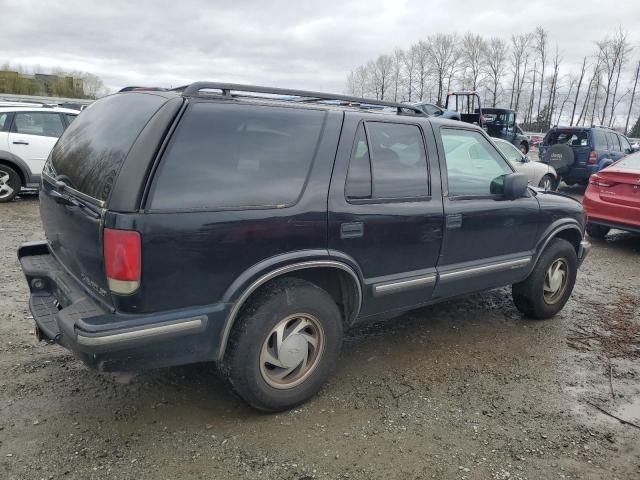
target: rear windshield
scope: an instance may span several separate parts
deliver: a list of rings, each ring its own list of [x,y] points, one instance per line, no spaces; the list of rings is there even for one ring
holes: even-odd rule
[[[301,193],[310,169],[325,118],[325,111],[284,107],[209,103],[197,103],[189,107],[176,132],[161,163],[152,192],[151,208],[163,210],[201,209],[210,210],[252,207],[282,207],[294,204]]]
[[[623,159],[614,164],[616,168],[634,170],[640,170],[640,153],[636,153],[623,158]]]
[[[65,182],[73,188],[89,196],[99,200],[107,200],[116,177],[133,143],[151,117],[167,101],[164,97],[156,95],[127,93],[109,96],[97,101],[82,112],[63,134],[53,149],[44,171],[48,175]]]
[[[556,130],[549,133],[545,143],[548,145],[565,144],[574,147],[584,147],[589,146],[589,141],[588,132],[579,130],[563,131]]]

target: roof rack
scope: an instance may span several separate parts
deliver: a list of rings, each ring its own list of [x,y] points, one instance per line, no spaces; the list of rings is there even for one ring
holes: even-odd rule
[[[593,124],[592,123],[591,128],[601,128],[610,130],[615,131],[613,128],[605,125],[599,125]]]
[[[365,109],[375,106],[390,107],[397,109],[397,115],[407,114],[425,116],[424,112],[415,106],[385,101],[343,95],[291,89],[267,87],[215,82],[195,82],[189,85],[173,89],[173,91],[181,92],[183,96],[200,96],[201,90],[219,90],[222,97],[232,98],[244,95],[233,95],[232,92],[244,92],[252,94],[245,97],[284,101],[289,102],[302,102],[306,103],[331,101],[336,102],[340,105]],[[259,94],[279,96],[284,98],[263,97],[254,94]]]

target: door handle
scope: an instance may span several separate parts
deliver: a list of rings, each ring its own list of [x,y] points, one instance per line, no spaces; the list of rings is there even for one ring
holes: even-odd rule
[[[13,141],[13,144],[18,145],[29,145],[29,142],[23,141]]]
[[[353,222],[349,223],[345,223],[341,224],[340,231],[341,239],[356,238],[363,237],[364,231],[364,226],[362,222]]]
[[[451,214],[446,216],[446,228],[449,229],[454,229],[461,228],[462,226],[462,215],[460,214]]]

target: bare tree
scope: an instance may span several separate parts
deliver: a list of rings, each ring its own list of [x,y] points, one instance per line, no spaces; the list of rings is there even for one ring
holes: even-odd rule
[[[626,120],[624,133],[627,135],[629,130],[629,124],[635,98],[636,92],[637,87],[640,74],[640,61],[639,59],[636,69],[635,73],[635,77],[632,90],[631,91],[631,98],[629,103],[629,107]]]
[[[460,53],[464,68],[464,80],[469,82],[470,90],[477,91],[481,81],[485,66],[487,42],[479,35],[467,32],[462,39]],[[466,82],[462,87],[466,90]]]
[[[488,42],[485,52],[485,59],[484,66],[488,83],[488,87],[491,93],[492,105],[495,109],[497,103],[501,82],[505,73],[505,65],[508,49],[506,42],[502,39],[497,37],[492,37]]]
[[[398,48],[396,48],[393,53],[392,60],[393,89],[393,101],[396,102],[398,101],[398,95],[399,89],[401,82],[401,74],[403,62],[403,58],[404,54],[402,50]]]
[[[512,45],[511,54],[511,63],[513,76],[510,106],[513,110],[518,110],[523,87],[527,72],[529,57],[529,53],[530,43],[532,38],[531,34],[525,33],[524,34],[512,35],[511,40]]]
[[[571,115],[570,120],[570,126],[572,126],[575,118],[575,114],[578,102],[581,87],[584,77],[586,70],[587,62],[587,58],[585,55],[583,62],[579,79],[577,83],[577,87]]]
[[[413,85],[414,80],[418,54],[416,45],[412,45],[403,55],[402,59],[406,76],[405,80],[407,88],[407,100],[411,103],[413,96]]]
[[[553,116],[555,110],[558,87],[559,70],[561,61],[562,59],[559,52],[557,44],[556,47],[556,52],[553,61],[553,73],[551,81],[548,115],[546,120],[547,128],[550,127]]]
[[[436,103],[441,106],[445,88],[445,81],[450,84],[458,61],[457,48],[458,39],[457,34],[445,34],[439,33],[428,37],[427,46],[428,59],[431,66],[431,70],[435,78],[437,85],[437,90]]]
[[[417,60],[418,88],[418,100],[422,101],[424,98],[425,89],[426,85],[429,67],[428,55],[429,57],[427,41],[420,41],[414,46],[416,50]]]
[[[626,33],[620,31],[611,39],[607,38],[597,43],[602,63],[605,80],[603,85],[604,89],[604,99],[600,121],[602,125],[607,123],[608,106],[609,108],[611,99],[611,104],[615,104],[615,97],[617,93],[617,87],[622,68],[629,46]],[[610,112],[610,120],[613,116],[613,112]]]
[[[534,34],[535,42],[535,49],[541,64],[540,90],[539,94],[537,112],[537,117],[540,117],[543,89],[545,78],[546,55],[547,51],[547,41],[548,35],[542,26],[537,26]]]

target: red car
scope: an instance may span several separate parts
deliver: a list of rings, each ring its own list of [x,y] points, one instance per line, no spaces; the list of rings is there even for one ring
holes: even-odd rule
[[[640,233],[640,153],[635,153],[592,175],[585,193],[583,204],[587,217],[587,233],[593,238],[604,238],[611,228]]]

